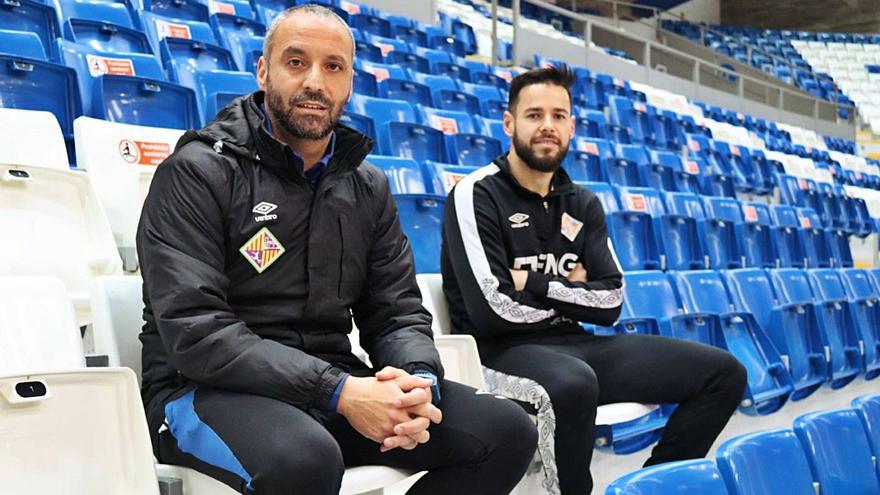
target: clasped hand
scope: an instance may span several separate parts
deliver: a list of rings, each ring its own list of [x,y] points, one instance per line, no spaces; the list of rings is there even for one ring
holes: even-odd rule
[[[439,424],[442,420],[442,412],[433,405],[430,388],[432,384],[431,380],[409,374],[402,370],[388,366],[376,373],[374,377],[358,377],[350,376],[344,383],[337,409],[360,434],[380,444],[380,452],[386,452],[398,447],[408,450],[414,449],[417,445],[427,443],[430,438],[428,428],[431,423]]]

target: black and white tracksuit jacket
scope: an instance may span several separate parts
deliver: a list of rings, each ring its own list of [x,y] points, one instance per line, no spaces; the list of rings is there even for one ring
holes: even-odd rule
[[[538,340],[542,337],[583,331],[578,322],[611,325],[618,318],[623,298],[622,274],[609,241],[603,208],[598,196],[572,182],[563,168],[554,175],[550,195],[543,197],[523,187],[512,177],[506,155],[460,180],[446,200],[442,255],[443,288],[447,298],[454,332],[473,334],[482,349],[499,344],[507,345]],[[509,272],[511,268],[529,270],[525,291],[516,291]],[[569,282],[565,277],[579,261],[587,271],[587,283]]]

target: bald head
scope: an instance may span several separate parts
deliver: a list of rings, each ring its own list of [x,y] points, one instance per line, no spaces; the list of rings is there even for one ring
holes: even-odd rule
[[[263,47],[263,55],[268,63],[271,57],[271,53],[279,27],[288,20],[296,16],[314,16],[326,20],[336,21],[342,30],[347,34],[347,38],[351,40],[351,48],[352,60],[354,60],[355,52],[355,41],[353,33],[347,23],[332,10],[324,6],[313,4],[307,4],[296,6],[286,9],[274,18],[268,27]]]

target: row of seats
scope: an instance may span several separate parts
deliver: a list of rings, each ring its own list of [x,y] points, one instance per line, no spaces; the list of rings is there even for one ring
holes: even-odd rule
[[[606,495],[665,495],[671,493],[683,495],[733,495],[802,494],[844,495],[880,493],[880,481],[875,461],[880,457],[880,395],[855,397],[850,408],[810,413],[795,418],[792,429],[781,429],[752,433],[730,439],[719,447],[716,460],[697,460],[669,463],[639,470],[615,481],[606,489]]]

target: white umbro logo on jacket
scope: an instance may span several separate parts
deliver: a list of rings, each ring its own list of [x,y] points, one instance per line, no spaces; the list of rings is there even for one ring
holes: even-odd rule
[[[277,205],[265,201],[260,203],[253,207],[252,212],[258,214],[254,219],[257,223],[271,220],[275,220],[278,218],[276,214],[269,214],[276,209],[277,209]]]
[[[529,222],[526,220],[530,219],[528,214],[520,213],[516,213],[512,215],[507,219],[511,222],[511,228],[521,228],[529,226]]]

